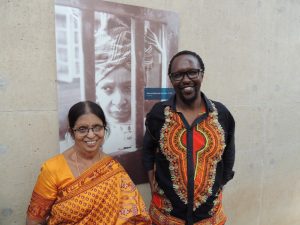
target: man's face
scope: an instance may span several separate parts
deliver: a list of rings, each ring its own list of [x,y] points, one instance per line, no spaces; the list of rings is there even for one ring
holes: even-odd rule
[[[103,79],[97,84],[97,101],[103,109],[105,114],[108,120],[118,123],[125,123],[130,121],[131,117],[131,76],[130,72],[123,67],[118,68],[113,70]]]
[[[181,99],[181,101],[187,104],[190,104],[194,102],[200,96],[199,94],[203,77],[203,73],[199,72],[198,76],[194,76],[194,78],[190,79],[186,73],[181,80],[176,80],[172,79],[172,74],[179,74],[183,72],[190,72],[190,74],[201,69],[199,64],[197,58],[191,55],[185,54],[186,55],[181,55],[175,58],[172,64],[171,71],[171,81],[173,86],[176,93],[176,96]]]

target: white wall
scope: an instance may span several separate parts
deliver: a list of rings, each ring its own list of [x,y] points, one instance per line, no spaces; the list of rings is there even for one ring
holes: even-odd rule
[[[228,225],[277,225],[300,224],[300,156],[299,152],[300,110],[300,75],[300,0],[270,0],[266,1],[256,0],[251,1],[237,0],[218,1],[202,0],[159,0],[145,1],[131,0],[123,1],[115,1],[125,3],[158,9],[177,11],[181,20],[179,43],[179,50],[188,49],[198,52],[202,57],[207,68],[203,89],[210,98],[223,101],[234,114],[236,121],[236,176],[225,189],[224,197],[225,209],[229,217]],[[56,85],[54,18],[54,0],[0,0],[0,168],[0,225],[23,224],[27,205],[41,162],[58,152],[58,125]],[[139,188],[148,203],[150,198],[147,184]]]

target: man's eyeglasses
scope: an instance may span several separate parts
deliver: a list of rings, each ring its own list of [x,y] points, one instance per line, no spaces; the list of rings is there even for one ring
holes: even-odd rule
[[[77,133],[77,134],[81,136],[85,136],[88,135],[89,131],[92,130],[94,134],[97,134],[104,130],[105,127],[102,125],[95,125],[95,126],[88,128],[90,127],[81,126],[83,127],[76,128],[72,130]]]
[[[202,70],[198,69],[192,69],[192,70],[181,72],[170,73],[169,76],[171,80],[176,81],[182,81],[185,75],[187,75],[189,79],[194,80],[192,79],[196,79],[200,76],[198,75],[203,72]]]

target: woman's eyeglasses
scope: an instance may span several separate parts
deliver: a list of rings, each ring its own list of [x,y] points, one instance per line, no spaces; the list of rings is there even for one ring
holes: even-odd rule
[[[89,131],[92,130],[94,134],[95,134],[99,133],[105,129],[106,128],[102,125],[96,125],[94,126],[89,128],[89,127],[82,126],[78,128],[73,129],[73,131],[77,133],[77,134],[81,136],[85,136],[88,135]]]

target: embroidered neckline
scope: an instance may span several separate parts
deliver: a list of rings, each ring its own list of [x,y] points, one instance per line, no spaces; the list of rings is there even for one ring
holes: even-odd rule
[[[200,132],[205,138],[206,144],[201,150],[196,152],[195,170],[196,171],[194,178],[195,182],[194,195],[194,210],[199,206],[205,202],[212,193],[212,187],[215,181],[216,168],[217,164],[221,159],[221,157],[225,148],[225,144],[224,131],[218,120],[218,112],[212,101],[213,111],[209,113],[207,118],[195,127],[193,132]],[[182,201],[187,205],[187,182],[188,180],[186,166],[187,159],[186,148],[182,142],[182,135],[186,129],[178,114],[172,111],[168,105],[164,110],[165,122],[161,130],[160,141],[160,147],[162,152],[169,162],[169,168],[171,175],[171,179],[173,183],[173,189]]]

